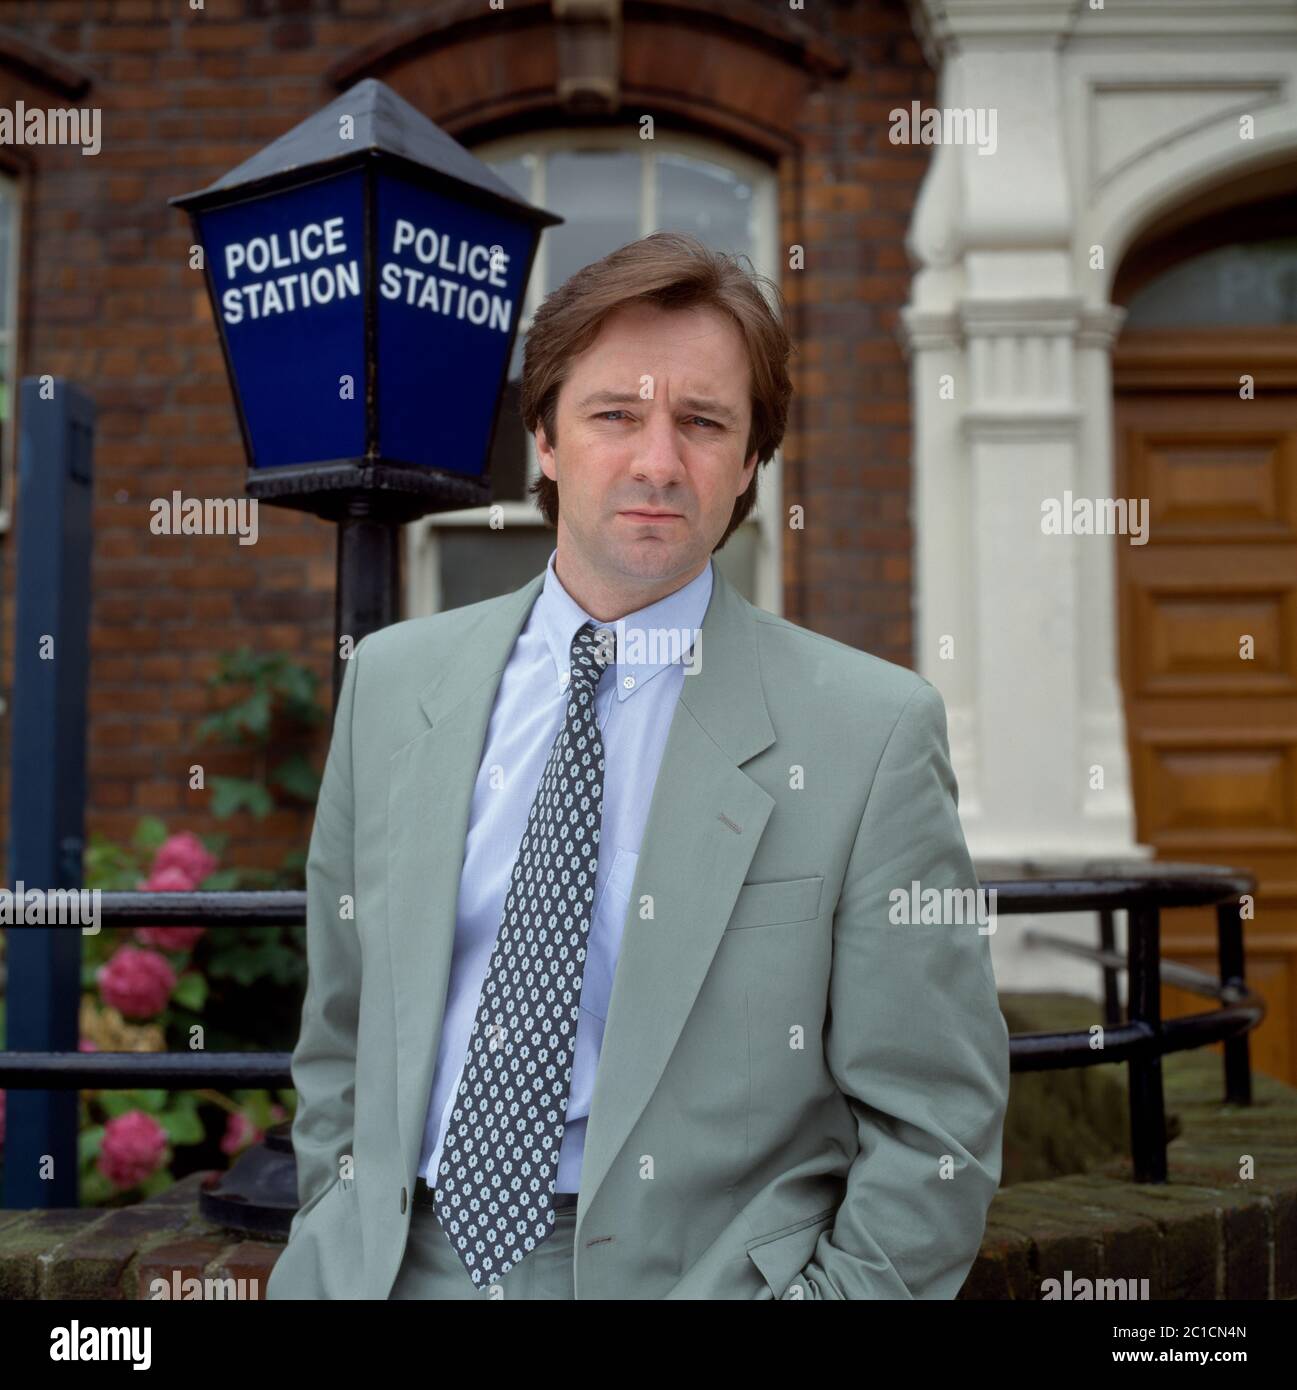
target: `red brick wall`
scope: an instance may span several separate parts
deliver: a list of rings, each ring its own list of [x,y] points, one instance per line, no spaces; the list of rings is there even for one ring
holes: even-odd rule
[[[204,683],[219,651],[241,644],[294,653],[313,663],[327,704],[332,640],[333,531],[315,519],[264,506],[257,546],[241,548],[234,538],[152,536],[147,502],[179,487],[185,495],[240,496],[244,463],[216,334],[198,274],[188,269],[189,224],[165,200],[204,185],[337,94],[330,67],[352,57],[346,84],[367,72],[389,82],[464,141],[553,120],[554,39],[542,6],[512,0],[504,14],[458,0],[427,8],[376,0],[208,0],[200,13],[177,0],[0,0],[0,25],[60,54],[92,79],[83,96],[60,97],[0,49],[0,104],[100,106],[104,149],[92,159],[71,148],[0,152],[7,167],[22,166],[27,194],[20,373],[67,375],[98,401],[88,827],[125,839],[142,813],[157,812],[175,829],[213,830],[205,793],[187,789],[189,765],[246,775],[252,764],[197,743],[193,731],[214,700]],[[901,0],[809,5],[792,19],[812,40],[788,40],[784,6],[727,2],[646,7],[626,0],[622,67],[627,121],[644,113],[760,151],[779,168],[781,244],[806,247],[806,270],[783,276],[798,341],[797,404],[786,446],[786,501],[806,506],[806,532],[790,532],[785,545],[786,613],[798,622],[898,662],[911,662],[908,383],[894,328],[910,282],[902,242],[928,152],[888,144],[888,109],[934,92]],[[273,864],[306,839],[310,812],[232,823],[235,862]],[[442,30],[367,65],[355,56],[423,15],[440,21]],[[13,534],[3,540],[6,682],[11,678]]]

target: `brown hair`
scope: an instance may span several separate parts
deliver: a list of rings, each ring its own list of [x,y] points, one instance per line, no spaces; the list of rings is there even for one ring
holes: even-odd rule
[[[557,400],[573,359],[592,344],[607,315],[627,304],[644,301],[668,309],[710,307],[729,315],[743,335],[750,370],[751,424],[743,459],[756,451],[759,463],[745,492],[737,498],[728,527],[712,550],[719,550],[755,505],[760,467],[770,459],[784,436],[792,387],[786,364],[792,348],[789,334],[759,287],[768,286],[780,311],[784,301],[773,282],[741,267],[737,256],[713,251],[691,234],[659,231],[626,245],[575,272],[564,284],[548,295],[535,314],[525,342],[520,401],[522,421],[529,434],[542,424],[551,447],[557,446]],[[529,488],[545,520],[556,527],[559,513],[558,484],[542,474]]]

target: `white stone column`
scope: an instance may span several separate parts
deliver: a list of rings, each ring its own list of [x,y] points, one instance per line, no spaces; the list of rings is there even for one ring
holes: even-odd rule
[[[1067,7],[1046,5],[1019,26],[1006,7],[986,5],[979,17],[1003,10],[1003,25],[959,33],[959,43],[941,44],[938,106],[996,112],[996,149],[984,155],[969,143],[936,145],[907,241],[918,270],[902,323],[913,390],[916,665],[946,698],[962,823],[975,859],[1145,856],[1135,839],[1118,661],[1114,537],[1045,534],[1042,501],[1108,495],[1112,474],[1109,352],[1121,312],[1089,305],[1075,274],[1074,205],[1059,56]],[[1023,929],[1034,925],[1096,944],[1094,914],[1002,919],[993,948],[1001,987],[1096,989],[1095,967],[1022,945]]]

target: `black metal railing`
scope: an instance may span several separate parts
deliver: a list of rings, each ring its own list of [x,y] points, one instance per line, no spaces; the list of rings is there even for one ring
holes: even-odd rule
[[[978,864],[979,881],[997,916],[1092,911],[1099,913],[1099,946],[1095,948],[1030,928],[1023,935],[1031,943],[1091,960],[1102,968],[1104,992],[1104,1047],[1096,1051],[1089,1031],[1013,1035],[1010,1040],[1011,1071],[1020,1072],[1124,1063],[1128,1064],[1131,1147],[1135,1181],[1157,1183],[1167,1180],[1166,1133],[1161,1064],[1162,1056],[1220,1041],[1224,1043],[1225,1100],[1238,1105],[1251,1103],[1249,1033],[1264,1017],[1264,1004],[1245,984],[1241,899],[1255,890],[1254,878],[1246,872],[1213,866],[1119,861]],[[291,1088],[290,1053],[0,1053],[0,1087],[43,1090],[215,1087]],[[102,892],[100,925],[114,927],[157,925],[304,925],[307,898],[303,891],[275,892]],[[1219,977],[1160,960],[1160,913],[1165,908],[1215,906]],[[1222,1007],[1190,1017],[1162,1019],[1161,981],[1217,1000]],[[1124,957],[1116,950],[1114,913],[1126,912],[1129,939]],[[1118,985],[1121,970],[1128,974],[1128,1006],[1122,1019]]]
[[[996,890],[996,913],[1029,914],[1093,911],[1099,916],[1099,944],[1096,948],[1030,927],[1023,934],[1025,942],[1096,962],[1102,969],[1104,1002],[1103,1048],[1095,1050],[1089,1031],[1016,1035],[1011,1038],[1012,1071],[1047,1070],[1127,1062],[1131,1148],[1135,1182],[1163,1183],[1167,1178],[1166,1132],[1161,1057],[1220,1041],[1224,1044],[1224,1102],[1243,1105],[1251,1103],[1249,1032],[1264,1018],[1265,1004],[1245,983],[1242,900],[1255,892],[1255,878],[1246,871],[1207,865],[1158,861],[1074,861],[978,864],[983,888]],[[1166,908],[1215,907],[1218,977],[1161,959],[1161,912]],[[1162,981],[1215,1000],[1223,1006],[1207,1012],[1168,1020],[1162,1017]],[[1127,942],[1124,956],[1116,950],[1114,913],[1126,914]],[[1121,970],[1128,975],[1128,1002],[1123,1020],[1118,985]]]

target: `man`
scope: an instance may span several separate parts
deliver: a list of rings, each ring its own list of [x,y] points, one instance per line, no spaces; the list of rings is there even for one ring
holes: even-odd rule
[[[755,502],[756,473],[782,439],[790,395],[787,336],[752,276],[691,238],[658,232],[582,269],[541,306],[526,341],[521,408],[544,474],[535,491],[558,536],[545,573],[510,595],[376,631],[358,645],[343,682],[308,858],[308,988],[293,1069],[299,1104],[292,1129],[302,1204],[269,1285],[269,1297],[609,1299],[954,1298],[975,1258],[999,1175],[1009,1056],[984,927],[897,919],[912,890],[978,890],[958,820],[941,697],[922,677],[751,607],[710,560]]]

